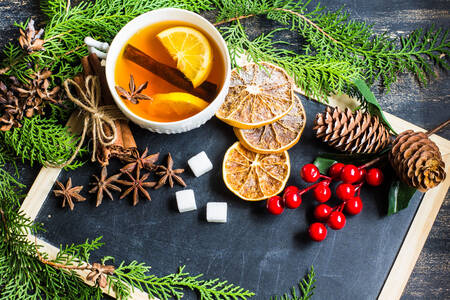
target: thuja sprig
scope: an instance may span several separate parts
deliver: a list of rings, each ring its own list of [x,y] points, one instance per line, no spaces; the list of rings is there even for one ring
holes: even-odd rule
[[[392,83],[396,81],[399,74],[408,71],[415,75],[421,83],[427,83],[430,77],[434,77],[433,64],[445,69],[449,69],[448,59],[450,43],[448,39],[448,32],[433,27],[426,31],[422,29],[415,30],[409,36],[392,39],[384,34],[375,34],[370,23],[350,21],[347,13],[341,9],[334,11],[328,11],[319,4],[309,10],[309,1],[238,1],[240,2],[225,0],[220,2],[220,10],[217,25],[228,23],[260,15],[264,15],[269,19],[277,21],[285,25],[289,25],[289,29],[298,33],[305,39],[304,49],[306,54],[310,55],[328,57],[332,59],[349,62],[363,69],[364,79],[371,83],[379,80],[388,90]]]
[[[134,261],[129,264],[121,263],[116,269],[111,265],[106,265],[106,261],[115,261],[113,257],[104,257],[100,263],[89,264],[90,252],[99,248],[102,244],[99,238],[90,242],[87,240],[84,244],[78,245],[72,245],[61,249],[55,260],[48,260],[42,256],[36,247],[36,253],[39,261],[44,264],[55,268],[71,272],[75,270],[90,270],[86,280],[95,281],[100,287],[114,290],[115,294],[118,299],[125,299],[129,297],[134,290],[136,288],[146,292],[152,297],[157,297],[160,299],[170,299],[172,298],[181,299],[184,289],[189,289],[197,292],[200,298],[206,300],[216,300],[239,299],[244,300],[252,297],[254,293],[219,279],[207,280],[199,279],[203,276],[202,274],[193,276],[184,271],[184,266],[180,267],[178,272],[161,277],[149,273],[150,267],[144,264]]]
[[[170,274],[162,277],[158,277],[148,273],[150,267],[134,261],[127,265],[123,263],[116,268],[114,276],[107,277],[118,296],[119,295],[130,293],[130,287],[137,287],[145,291],[152,297],[156,297],[160,299],[169,299],[173,298],[180,299],[184,296],[183,289],[189,289],[196,292],[201,300],[214,300],[239,299],[244,300],[254,296],[254,293],[243,288],[218,279],[207,280],[201,279],[203,274],[193,276],[184,271],[185,266],[180,267],[177,273]]]
[[[266,34],[262,34],[253,40],[250,40],[239,20],[233,25],[220,28],[228,46],[233,66],[236,67],[240,58],[247,57],[248,60],[256,62],[265,61],[271,62],[284,68],[294,79],[298,87],[307,95],[325,101],[326,97],[333,93],[341,93],[348,92],[351,87],[353,80],[361,77],[360,68],[348,62],[344,61],[329,59],[326,57],[299,54],[281,47],[288,42],[279,41],[275,40],[275,35],[288,29],[284,28],[278,28]]]
[[[287,293],[283,294],[285,295],[279,296],[271,297],[271,300],[306,300],[310,299],[313,295],[314,294],[313,292],[315,288],[315,281],[316,283],[314,268],[312,265],[306,277],[301,280],[298,284],[298,288],[302,294],[298,295],[297,296],[296,287],[292,287],[291,292],[290,290],[291,296]]]
[[[55,118],[46,118],[38,115],[31,118],[23,118],[22,128],[14,128],[9,131],[0,133],[0,141],[12,149],[15,154],[23,159],[22,161],[28,160],[32,165],[37,162],[44,165],[48,163],[56,163],[67,160],[71,156],[75,149],[78,141],[77,137],[69,132],[67,127],[62,124]],[[83,162],[75,162],[67,167],[73,169],[80,166]]]

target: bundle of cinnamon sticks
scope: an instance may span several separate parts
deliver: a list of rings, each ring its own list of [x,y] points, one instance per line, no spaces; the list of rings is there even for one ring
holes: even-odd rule
[[[109,164],[109,158],[118,158],[123,161],[129,161],[136,154],[137,146],[134,137],[126,120],[115,120],[114,123],[116,127],[116,140],[112,145],[106,146],[100,144],[96,144],[97,148],[96,159],[101,166],[105,166]],[[114,101],[107,85],[105,70],[96,54],[91,54],[82,58],[81,61],[83,68],[83,74],[76,75],[73,81],[77,82],[80,86],[84,86],[84,80],[86,76],[91,75],[98,76],[101,87],[101,96],[100,105],[115,105]],[[107,127],[105,130],[107,134],[111,133],[112,129]]]

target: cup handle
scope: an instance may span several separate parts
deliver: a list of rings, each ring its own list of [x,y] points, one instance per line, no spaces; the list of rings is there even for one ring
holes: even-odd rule
[[[96,40],[91,37],[88,36],[84,38],[84,43],[87,45],[89,53],[93,53],[97,55],[97,57],[101,59],[105,59],[107,55],[107,53],[109,49],[109,44],[105,42],[101,42]]]

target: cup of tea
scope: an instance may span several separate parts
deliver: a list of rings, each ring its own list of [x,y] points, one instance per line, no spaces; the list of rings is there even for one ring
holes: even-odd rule
[[[231,64],[226,43],[214,25],[198,14],[186,10],[174,8],[162,8],[140,15],[125,25],[117,34],[110,45],[106,59],[106,77],[108,86],[117,105],[126,117],[140,126],[154,132],[168,134],[185,132],[199,127],[211,118],[222,104],[228,92],[230,82]]]

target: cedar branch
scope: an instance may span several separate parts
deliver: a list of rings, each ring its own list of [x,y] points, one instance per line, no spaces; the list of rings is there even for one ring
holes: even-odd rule
[[[302,19],[324,35],[326,37],[335,43],[340,43],[320,27],[305,16],[297,12],[288,9],[282,8],[274,8],[271,10],[287,12],[294,15]],[[227,23],[234,21],[243,19],[256,16],[255,14],[248,14],[250,15],[241,16],[232,18],[218,22],[214,23],[214,26],[218,26]],[[266,11],[262,13],[267,14],[270,10]]]

